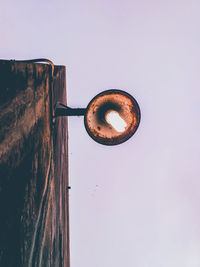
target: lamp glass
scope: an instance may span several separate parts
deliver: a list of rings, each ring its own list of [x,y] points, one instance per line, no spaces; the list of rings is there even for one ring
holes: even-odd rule
[[[134,98],[129,94],[121,90],[115,89],[104,91],[99,94],[92,99],[88,105],[84,119],[86,129],[89,135],[97,142],[101,144],[108,145],[116,145],[122,143],[126,141],[134,134],[138,127],[140,122],[140,109],[138,104]]]

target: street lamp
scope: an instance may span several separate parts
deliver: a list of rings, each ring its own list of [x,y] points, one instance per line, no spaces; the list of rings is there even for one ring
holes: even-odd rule
[[[111,89],[102,92],[97,95],[91,100],[86,108],[71,108],[60,103],[56,105],[54,115],[55,113],[55,117],[62,116],[84,116],[84,122],[86,130],[91,138],[95,141],[101,144],[106,145],[115,145],[120,144],[128,140],[136,131],[139,125],[141,115],[139,106],[137,102],[131,95],[124,91],[117,89]]]
[[[9,121],[3,129],[10,134],[9,139],[5,139],[4,146],[6,152],[2,162],[4,177],[6,175],[16,177],[20,174],[28,176],[29,179],[21,179],[22,183],[18,184],[21,193],[25,192],[23,181],[26,181],[29,191],[33,186],[32,198],[29,200],[34,203],[34,197],[36,193],[41,192],[41,198],[37,199],[38,206],[33,210],[39,213],[28,232],[32,244],[30,248],[30,256],[27,261],[28,266],[36,261],[44,261],[48,264],[48,258],[43,256],[48,255],[52,249],[51,244],[44,252],[43,240],[48,244],[49,236],[46,235],[48,228],[43,222],[47,219],[50,224],[46,225],[52,228],[59,227],[64,225],[63,232],[60,230],[52,236],[52,240],[56,242],[66,237],[66,242],[62,246],[62,259],[58,257],[58,262],[65,258],[64,262],[69,266],[69,204],[68,165],[67,136],[63,129],[67,131],[67,124],[66,120],[61,120],[59,124],[54,125],[56,118],[60,116],[78,116],[83,115],[86,130],[93,140],[101,144],[108,145],[115,145],[120,144],[128,140],[136,131],[140,122],[140,109],[135,99],[128,93],[117,89],[113,89],[101,92],[91,100],[86,108],[70,108],[59,102],[54,106],[58,98],[64,99],[65,93],[63,92],[64,86],[59,89],[58,86],[65,83],[63,76],[57,76],[58,68],[54,74],[54,65],[52,61],[44,58],[24,60],[12,60],[13,64],[2,63],[6,68],[3,72],[6,78],[3,82],[3,95],[10,91],[10,89],[14,89],[15,100],[20,100],[19,104],[15,105],[10,101],[11,105],[5,111],[5,117]],[[49,63],[50,67],[40,68],[24,65],[15,66],[15,61],[19,63]],[[54,213],[45,211],[51,203],[52,209],[56,209]],[[11,133],[13,124],[17,137]],[[41,253],[37,253],[37,245],[41,246]],[[20,153],[22,145],[28,147]],[[16,163],[12,160],[17,154],[17,159]],[[10,84],[9,77],[14,78]],[[26,99],[28,101],[26,110],[25,103]],[[67,257],[65,257],[64,249],[66,249]],[[12,226],[11,220],[9,218],[8,222]],[[10,120],[10,114],[14,119]],[[18,214],[24,217],[26,214]],[[42,233],[42,239],[38,237]],[[40,188],[37,188],[37,181]],[[14,151],[14,156],[10,154]],[[34,98],[30,99],[33,94]],[[8,143],[11,139],[12,143]],[[5,163],[5,159],[9,162]],[[29,249],[25,252],[29,253]],[[5,252],[3,256],[5,259]]]
[[[137,129],[140,123],[141,114],[139,106],[136,100],[131,95],[124,91],[117,89],[112,89],[101,92],[97,95],[91,100],[86,108],[71,108],[61,103],[57,103],[52,111],[53,121],[59,116],[84,116],[84,122],[86,130],[92,139],[97,142],[104,145],[115,145],[120,144],[126,141],[133,136]],[[52,61],[48,59],[42,58],[26,60],[10,60],[12,61],[28,63],[35,63],[40,62],[47,63],[51,65],[51,77],[50,79],[51,97],[52,100],[53,89],[54,71],[54,65]]]

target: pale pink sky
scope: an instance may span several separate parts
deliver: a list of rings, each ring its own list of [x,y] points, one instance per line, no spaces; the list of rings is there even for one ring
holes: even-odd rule
[[[127,143],[114,147],[105,147],[94,142],[86,133],[82,118],[69,118],[70,180],[72,188],[70,192],[71,267],[85,266],[90,267],[200,267],[200,217],[199,213],[200,199],[200,166],[199,162],[200,148],[199,138],[200,134],[200,80],[199,76],[200,64],[200,2],[196,0],[145,1],[109,0],[28,1],[22,0],[15,1],[1,0],[0,5],[1,14],[0,18],[1,54],[0,58],[25,59],[43,57],[51,59],[57,64],[67,65],[67,92],[69,106],[85,107],[94,95],[105,89],[118,88],[127,91],[134,96],[140,105],[142,114],[141,124],[136,134]]]

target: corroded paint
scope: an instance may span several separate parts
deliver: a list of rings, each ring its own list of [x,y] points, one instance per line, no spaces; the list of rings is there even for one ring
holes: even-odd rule
[[[86,113],[84,120],[86,129],[89,135],[97,142],[101,144],[108,145],[115,145],[120,144],[128,140],[136,131],[139,125],[141,116],[140,111],[139,105],[133,97],[127,93],[121,90],[115,89],[104,91],[99,94],[92,99],[88,105]],[[115,129],[112,125],[107,122],[105,118],[108,111],[113,111],[117,112],[126,125],[124,131],[120,132]]]

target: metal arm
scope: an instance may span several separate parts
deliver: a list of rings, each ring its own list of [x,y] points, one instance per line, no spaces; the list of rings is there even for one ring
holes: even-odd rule
[[[62,116],[84,116],[86,112],[86,108],[71,108],[67,106],[66,106],[63,104],[59,103],[60,106],[63,106],[61,107],[55,107],[55,117]]]

